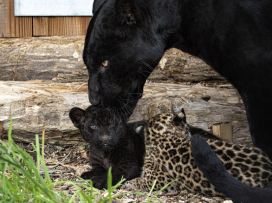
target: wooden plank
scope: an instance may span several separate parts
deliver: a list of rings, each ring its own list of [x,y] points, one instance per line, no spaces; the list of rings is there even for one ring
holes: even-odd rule
[[[49,34],[49,17],[33,17],[33,36],[48,36]]]
[[[0,0],[0,37],[11,37],[13,32],[11,24],[12,12],[11,5],[12,7],[12,1],[10,0]]]
[[[16,30],[15,31],[15,36],[13,37],[32,37],[32,17],[14,17],[15,19]]]
[[[212,127],[213,134],[217,136],[223,140],[230,142],[232,142],[232,130],[231,123],[223,123],[219,124],[214,124]]]
[[[87,30],[88,25],[91,18],[92,17],[50,17],[49,20],[49,36],[70,36],[85,35]]]
[[[14,0],[0,0],[0,37],[31,37],[32,35],[32,17],[15,17],[14,14]]]

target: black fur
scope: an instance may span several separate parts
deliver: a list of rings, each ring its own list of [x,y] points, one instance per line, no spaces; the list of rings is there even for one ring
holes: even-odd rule
[[[225,167],[221,161],[205,140],[204,140],[200,135],[196,134],[191,137],[191,145],[192,153],[195,162],[197,166],[198,166],[205,176],[216,188],[227,196],[236,201],[246,203],[272,203],[272,192],[271,188],[272,182],[268,184],[267,188],[257,188],[251,187],[243,183],[236,179],[230,174],[227,171]]]
[[[91,21],[87,32],[83,56],[84,61],[89,71],[89,99],[92,104],[99,104],[113,110],[118,110],[123,116],[128,117],[141,97],[146,79],[159,62],[165,51],[172,47],[177,48],[201,58],[228,80],[237,88],[244,102],[253,144],[266,152],[272,159],[272,126],[269,121],[272,114],[272,14],[272,1],[265,0],[158,0],[96,0],[95,5],[102,5],[95,13]],[[101,65],[104,60],[109,60],[110,64],[106,69]]]
[[[93,14],[95,14],[103,4],[106,0],[100,1],[102,0],[94,0],[93,5]]]
[[[80,176],[84,179],[91,179],[95,188],[101,189],[107,188],[107,174],[109,167],[112,167],[112,183],[114,185],[120,181],[122,176],[127,180],[140,176],[143,164],[145,151],[144,136],[141,130],[138,135],[134,129],[136,125],[135,123],[127,124],[111,112],[100,107],[90,106],[85,111],[76,107],[71,109],[69,114],[70,118],[74,124],[79,129],[84,140],[90,144],[90,163],[92,167],[91,171],[85,172]]]

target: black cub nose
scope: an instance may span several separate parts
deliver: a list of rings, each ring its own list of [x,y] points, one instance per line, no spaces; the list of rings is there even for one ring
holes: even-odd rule
[[[104,134],[100,136],[100,138],[102,141],[106,141],[110,139],[110,136],[106,134]]]

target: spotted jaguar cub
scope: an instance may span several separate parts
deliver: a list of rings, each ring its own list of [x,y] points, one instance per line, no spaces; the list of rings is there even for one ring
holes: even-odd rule
[[[161,114],[156,116],[150,120],[144,130],[145,136],[145,142],[147,149],[142,176],[126,183],[125,187],[135,188],[149,191],[156,179],[157,181],[154,189],[158,190],[175,179],[179,179],[165,189],[169,192],[186,189],[192,192],[196,192],[214,196],[224,194],[217,190],[207,179],[196,165],[191,152],[191,143],[190,139],[183,138],[188,136],[190,129],[183,119],[184,113],[178,115],[170,114]],[[240,145],[232,144],[219,140],[206,138],[207,142],[223,163],[229,173],[237,179],[246,184],[255,187],[264,187],[272,178],[272,165],[267,155],[258,148],[252,148]]]

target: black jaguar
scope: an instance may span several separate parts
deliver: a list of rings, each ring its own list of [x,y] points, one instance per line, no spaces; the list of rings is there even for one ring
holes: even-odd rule
[[[272,113],[272,1],[268,0],[95,0],[93,10],[94,15],[89,25],[86,37],[83,58],[89,72],[89,99],[92,104],[99,105],[109,109],[118,111],[128,117],[141,97],[146,79],[159,62],[165,51],[170,48],[174,47],[191,54],[199,57],[232,83],[237,88],[244,102],[253,144],[266,152],[272,159],[272,126],[270,122],[270,117]]]

